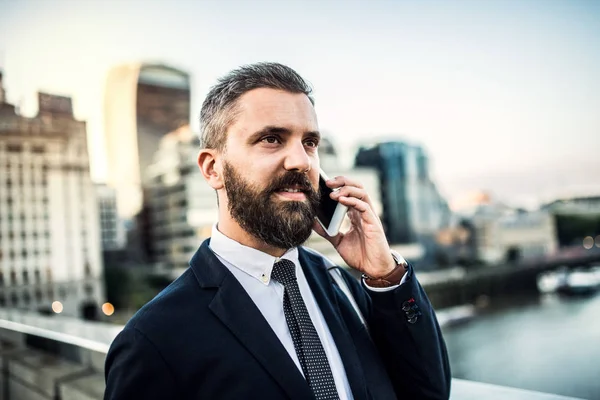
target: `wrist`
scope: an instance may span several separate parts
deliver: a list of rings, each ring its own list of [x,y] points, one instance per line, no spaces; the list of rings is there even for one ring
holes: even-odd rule
[[[394,266],[392,270],[385,275],[380,277],[374,277],[363,274],[364,281],[368,286],[376,288],[381,288],[388,287],[400,284],[401,281],[407,269],[407,264],[404,258],[397,252],[392,250],[391,253],[394,260]]]

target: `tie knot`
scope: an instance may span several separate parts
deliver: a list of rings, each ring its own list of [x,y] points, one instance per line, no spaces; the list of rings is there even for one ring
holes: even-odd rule
[[[296,281],[295,264],[291,261],[286,259],[282,259],[274,264],[273,269],[271,274],[271,278],[279,282],[285,286],[289,283]]]

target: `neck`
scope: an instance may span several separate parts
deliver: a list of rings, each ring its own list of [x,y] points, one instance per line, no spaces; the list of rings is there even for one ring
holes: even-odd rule
[[[220,212],[218,225],[217,226],[219,232],[245,246],[253,248],[275,257],[281,257],[289,249],[282,249],[267,244],[261,240],[250,234],[246,231],[228,214],[225,216]]]

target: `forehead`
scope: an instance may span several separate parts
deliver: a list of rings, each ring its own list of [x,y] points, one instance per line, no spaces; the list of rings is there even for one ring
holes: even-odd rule
[[[228,136],[239,138],[244,135],[249,135],[267,126],[274,126],[286,128],[293,132],[311,132],[318,131],[317,117],[313,106],[308,97],[302,93],[294,93],[268,88],[259,88],[247,92],[238,99],[236,106],[236,118],[228,130]]]

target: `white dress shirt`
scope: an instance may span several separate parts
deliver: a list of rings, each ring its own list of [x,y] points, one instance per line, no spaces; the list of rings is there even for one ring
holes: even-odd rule
[[[242,245],[220,233],[215,225],[212,230],[210,248],[222,262],[238,280],[262,314],[302,374],[302,370],[284,314],[283,303],[284,287],[278,282],[271,279],[271,273],[274,263],[280,259],[255,249]],[[340,399],[353,399],[353,397],[342,361],[330,331],[313,295],[299,262],[297,248],[292,248],[281,257],[294,262],[298,285],[307,309],[325,351]]]

